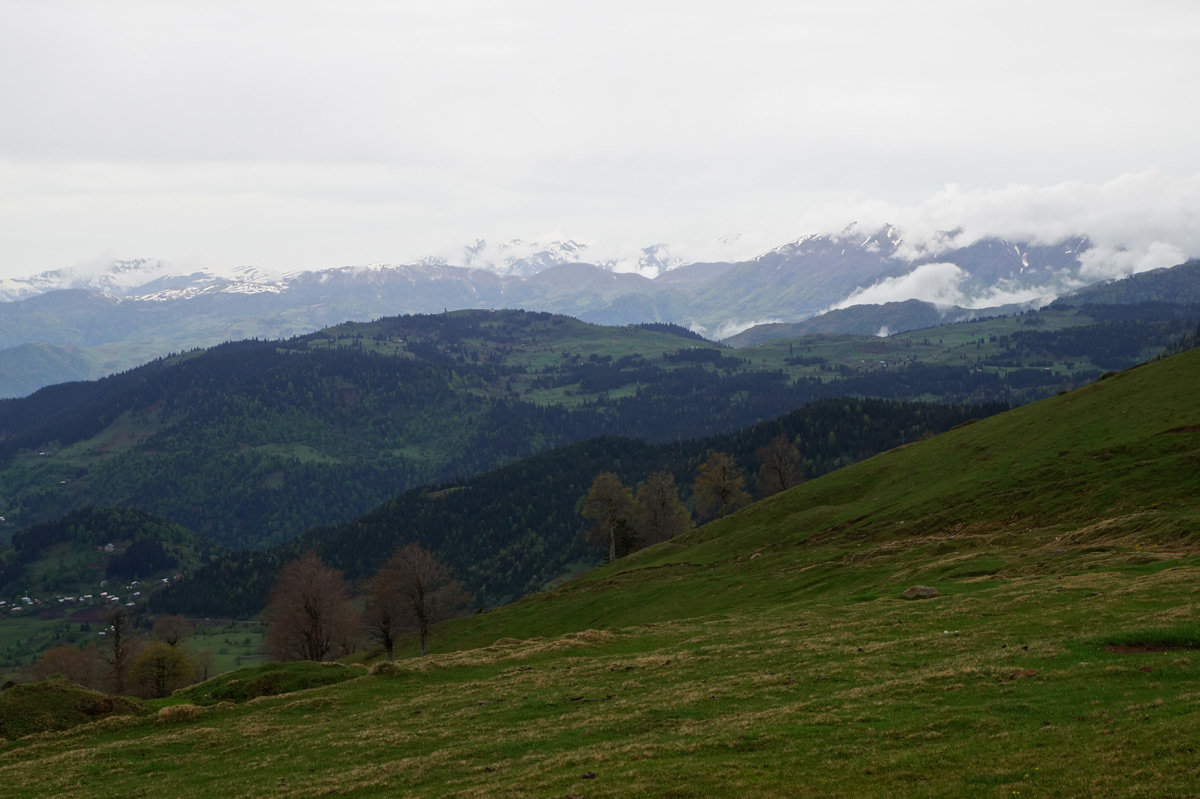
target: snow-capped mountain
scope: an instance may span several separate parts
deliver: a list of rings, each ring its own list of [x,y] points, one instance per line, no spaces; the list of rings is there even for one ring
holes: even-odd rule
[[[275,289],[284,276],[254,266],[240,267],[221,274],[207,268],[181,270],[178,265],[157,259],[141,258],[79,265],[48,271],[31,277],[0,279],[0,301],[15,301],[57,290],[72,289],[99,292],[113,297],[155,300],[193,296],[199,293],[215,291],[239,291],[252,292]]]
[[[838,307],[919,300],[942,307],[976,309],[1005,305],[1042,304],[1088,283],[1082,260],[1092,245],[1082,236],[1047,246],[991,238],[965,243],[958,231],[915,245],[896,226],[869,230],[854,224],[837,233],[802,237],[747,260],[715,260],[710,255],[731,249],[709,249],[707,259],[689,262],[661,243],[622,254],[573,241],[490,243],[481,239],[453,252],[407,264],[375,264],[280,274],[250,266],[231,270],[191,269],[150,258],[60,269],[27,278],[0,281],[0,329],[0,350],[32,344],[69,348],[126,347],[128,360],[105,356],[109,371],[134,365],[148,357],[238,338],[292,336],[344,321],[466,308],[514,308],[561,313],[598,323],[674,322],[715,337],[729,336],[761,322],[796,323]]]
[[[544,244],[516,239],[506,242],[489,242],[480,238],[452,252],[424,256],[417,263],[429,266],[454,266],[472,269],[481,269],[503,276],[529,277],[550,267],[568,263],[579,263],[588,261],[588,245],[572,241],[554,241]]]
[[[419,264],[433,266],[455,266],[464,268],[485,270],[501,276],[531,277],[555,266],[583,263],[599,266],[610,271],[636,273],[651,279],[686,262],[671,253],[669,245],[661,243],[642,248],[615,252],[572,240],[544,243],[523,241],[518,239],[505,242],[489,242],[480,238],[451,253],[425,256],[418,260]]]

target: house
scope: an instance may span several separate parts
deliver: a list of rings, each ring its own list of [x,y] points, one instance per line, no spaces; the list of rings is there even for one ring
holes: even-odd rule
[[[114,545],[111,543],[107,543],[102,550],[106,553],[110,553],[114,552]]]

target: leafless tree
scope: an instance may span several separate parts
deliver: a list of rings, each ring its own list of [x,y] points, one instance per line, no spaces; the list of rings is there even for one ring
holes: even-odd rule
[[[162,641],[171,646],[175,646],[181,641],[191,635],[193,631],[193,625],[180,615],[168,615],[158,619],[153,626],[153,634]]]
[[[692,528],[694,524],[691,515],[679,498],[675,479],[671,474],[664,472],[655,472],[639,487],[636,497],[634,525],[642,545],[647,546],[668,540]]]
[[[97,650],[101,659],[106,665],[106,681],[111,693],[121,695],[126,693],[126,680],[132,660],[141,647],[140,641],[133,635],[131,618],[124,607],[117,607],[109,613],[107,629],[103,631],[104,637]]]
[[[195,654],[192,658],[194,669],[195,682],[202,682],[214,676],[215,668],[215,657],[212,651],[206,649]]]
[[[714,452],[699,469],[693,484],[697,510],[702,519],[716,518],[727,514],[749,503],[751,498],[744,488],[744,477],[731,454],[721,452]]]
[[[325,565],[315,553],[311,551],[281,568],[263,615],[267,625],[265,647],[271,657],[278,660],[301,660],[322,661],[331,655],[350,650],[354,618],[348,587],[341,571]]]
[[[781,434],[777,436],[756,452],[761,465],[758,474],[756,485],[757,492],[760,497],[767,497],[796,485],[800,480],[798,465],[800,460],[800,454],[796,445]]]
[[[67,645],[63,645],[46,650],[28,670],[36,680],[44,680],[57,676],[77,685],[93,689],[99,687],[98,682],[97,657],[95,651],[86,651]]]
[[[580,512],[586,518],[595,520],[595,524],[588,534],[607,545],[609,562],[617,558],[619,548],[628,548],[628,539],[632,531],[629,523],[635,509],[635,501],[629,488],[623,485],[614,472],[604,472],[597,476],[589,488]]]
[[[385,647],[390,661],[393,657],[395,643],[400,636],[412,630],[419,634],[422,657],[427,654],[430,628],[436,623],[461,614],[469,604],[470,598],[449,567],[416,542],[399,547],[373,580],[365,614],[365,622],[369,637]]]

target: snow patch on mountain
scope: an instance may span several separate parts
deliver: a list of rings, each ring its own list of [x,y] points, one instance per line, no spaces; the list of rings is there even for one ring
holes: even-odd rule
[[[505,242],[489,242],[480,238],[455,250],[424,256],[417,263],[428,266],[454,266],[491,271],[502,276],[528,277],[550,267],[567,263],[586,262],[589,245],[571,240],[555,241],[545,244],[517,239]]]
[[[418,260],[418,264],[429,266],[456,266],[465,268],[486,270],[504,277],[529,277],[552,267],[566,264],[583,263],[600,267],[616,273],[633,273],[652,279],[665,272],[691,262],[673,253],[669,245],[661,243],[642,248],[607,248],[571,240],[544,243],[531,241],[515,240],[504,242],[490,242],[480,239],[453,251],[424,256]]]

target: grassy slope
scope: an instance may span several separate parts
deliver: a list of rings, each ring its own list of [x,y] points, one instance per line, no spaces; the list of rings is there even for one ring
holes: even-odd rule
[[[1200,655],[1187,649],[1123,654],[1104,650],[1107,641],[1197,640],[1200,414],[1193,392],[1200,379],[1200,349],[846,468],[515,606],[467,619],[442,632],[430,658],[401,660],[392,676],[370,675],[325,688],[206,709],[177,723],[133,719],[21,739],[0,752],[0,778],[13,796],[129,796],[143,789],[194,796],[946,796],[1159,796],[1197,793]],[[897,599],[898,591],[914,583],[934,584],[943,595],[916,603]]]

